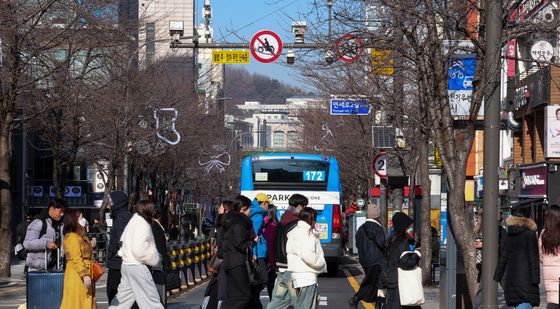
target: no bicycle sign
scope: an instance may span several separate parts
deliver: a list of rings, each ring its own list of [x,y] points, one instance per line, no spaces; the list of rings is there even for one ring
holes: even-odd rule
[[[280,36],[274,32],[269,30],[261,30],[256,33],[252,38],[250,44],[250,50],[253,57],[256,60],[263,63],[269,63],[273,62],[279,58],[282,52],[282,42]]]

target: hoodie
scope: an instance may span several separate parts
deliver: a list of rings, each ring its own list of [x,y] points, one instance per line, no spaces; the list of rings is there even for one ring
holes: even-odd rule
[[[265,238],[263,235],[262,231],[264,224],[264,218],[268,212],[262,208],[256,199],[253,199],[250,211],[249,216],[252,222],[254,232],[259,238],[255,246],[252,250],[255,257],[260,258],[267,258],[267,243]]]
[[[122,258],[117,253],[119,249],[119,243],[124,230],[132,216],[132,215],[128,207],[128,197],[126,193],[122,191],[114,191],[109,194],[112,202],[111,211],[111,217],[113,221],[110,233],[110,241],[107,254],[107,268],[117,270],[121,270]]]

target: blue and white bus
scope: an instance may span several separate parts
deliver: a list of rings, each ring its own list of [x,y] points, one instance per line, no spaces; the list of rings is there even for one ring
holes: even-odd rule
[[[335,158],[321,155],[309,154],[275,153],[266,153],[247,157],[242,161],[241,176],[241,194],[253,199],[257,193],[266,193],[278,209],[279,218],[287,210],[289,197],[294,193],[298,193],[308,197],[309,205],[318,211],[317,228],[320,233],[320,239],[327,263],[329,274],[334,276],[338,271],[338,264],[342,251],[342,243],[341,236],[342,232],[341,209],[341,188],[338,162]]]

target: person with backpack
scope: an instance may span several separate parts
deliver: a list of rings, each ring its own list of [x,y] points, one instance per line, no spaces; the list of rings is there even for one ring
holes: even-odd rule
[[[277,227],[274,243],[274,253],[276,260],[276,266],[278,270],[276,279],[272,294],[271,302],[268,304],[267,309],[284,309],[291,305],[293,295],[296,296],[296,291],[293,286],[290,272],[287,271],[288,266],[286,246],[288,238],[288,234],[297,224],[299,220],[299,214],[303,208],[308,205],[308,199],[304,196],[300,194],[293,194],[289,199],[288,203],[289,205],[287,211],[283,214]]]
[[[47,264],[46,269],[53,269],[57,266],[57,262],[60,261],[63,255],[63,250],[56,250],[63,247],[63,225],[61,221],[66,205],[62,199],[56,199],[49,202],[46,209],[43,210],[37,218],[30,223],[27,229],[23,245],[27,251],[26,266],[32,269],[45,270],[45,250],[47,254]]]
[[[263,236],[264,217],[267,215],[268,207],[271,203],[267,195],[263,193],[258,193],[252,201],[249,217],[252,222],[254,232],[257,238],[256,246],[252,249],[254,258],[256,256],[259,268],[262,272],[261,277],[268,278],[266,273],[267,265],[266,267],[267,255],[267,244],[266,240]],[[266,284],[253,286],[251,287],[252,298],[250,303],[250,307],[256,309],[262,309],[262,304],[260,300],[260,294]]]
[[[358,248],[359,261],[364,270],[365,276],[361,283],[360,287],[354,296],[350,298],[349,305],[353,308],[357,308],[358,304],[361,300],[371,303],[375,302],[377,299],[381,267],[384,262],[384,254],[386,238],[383,228],[380,222],[381,211],[379,205],[368,203],[366,210],[367,218],[365,223],[360,226],[355,236],[357,250]]]

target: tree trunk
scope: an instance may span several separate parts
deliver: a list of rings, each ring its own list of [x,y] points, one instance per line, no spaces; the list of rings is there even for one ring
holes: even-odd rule
[[[424,285],[431,285],[432,250],[431,235],[431,222],[430,218],[431,206],[431,198],[430,194],[431,186],[431,181],[429,177],[428,154],[428,137],[424,134],[420,134],[422,139],[419,146],[419,159],[418,170],[420,174],[420,181],[422,186],[421,215],[421,229],[420,233],[421,245],[421,251],[422,257],[420,263],[422,270],[422,280]]]
[[[3,246],[0,246],[0,277],[7,277],[11,275],[10,268],[11,264],[12,232],[11,226],[12,222],[11,177],[10,172],[11,154],[11,134],[12,118],[11,114],[8,114],[0,125],[0,214],[0,242]]]
[[[114,181],[114,174],[115,170],[113,165],[111,162],[108,167],[108,170],[106,183],[103,200],[101,208],[99,209],[98,216],[100,222],[105,222],[105,210],[107,209],[109,200],[109,195],[113,187]]]
[[[55,188],[55,193],[56,197],[62,199],[64,198],[65,188],[63,184],[62,172],[61,171],[59,156],[58,147],[52,147],[53,157],[53,185]]]
[[[453,184],[450,184],[449,196],[448,197],[449,203],[448,208],[449,208],[452,230],[454,236],[464,259],[466,277],[470,296],[473,301],[476,294],[476,288],[477,270],[475,264],[475,250],[473,245],[475,240],[475,235],[470,225],[465,207],[464,197],[465,191],[465,181],[464,170],[459,171],[453,171],[450,177],[454,178]]]

